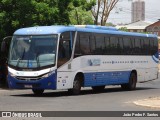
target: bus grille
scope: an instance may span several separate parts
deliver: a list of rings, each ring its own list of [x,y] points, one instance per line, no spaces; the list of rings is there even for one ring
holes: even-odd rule
[[[44,77],[39,76],[41,77],[25,77],[17,76],[16,79],[21,80],[31,81],[38,80],[42,79]]]

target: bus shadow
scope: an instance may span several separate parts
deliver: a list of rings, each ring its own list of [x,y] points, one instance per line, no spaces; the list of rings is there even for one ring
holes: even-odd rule
[[[22,97],[62,97],[77,96],[86,95],[97,94],[112,93],[117,92],[115,93],[122,92],[134,92],[144,90],[157,89],[159,88],[153,88],[145,87],[147,88],[142,87],[144,88],[140,87],[137,87],[136,90],[132,91],[130,91],[124,90],[119,87],[115,87],[117,88],[106,88],[102,91],[96,92],[91,89],[84,90],[83,89],[79,95],[74,95],[70,94],[68,91],[58,91],[54,92],[56,91],[50,92],[45,92],[41,95],[34,95],[33,93],[29,94],[25,94],[11,95],[9,96],[13,96],[17,97],[15,96],[19,97],[17,96]]]

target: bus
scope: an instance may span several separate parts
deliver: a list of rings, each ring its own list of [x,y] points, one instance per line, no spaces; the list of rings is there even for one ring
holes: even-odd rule
[[[38,95],[42,94],[45,90],[49,89],[56,90],[61,90],[65,89],[74,94],[79,94],[82,87],[91,87],[95,91],[100,91],[104,89],[106,85],[120,85],[122,89],[128,90],[132,90],[136,89],[137,82],[143,82],[156,79],[158,78],[158,65],[159,61],[158,56],[158,40],[156,35],[130,32],[126,32],[115,29],[117,28],[110,27],[91,25],[83,25],[81,26],[43,26],[24,28],[16,30],[13,35],[10,46],[8,62],[8,84],[10,88],[17,89],[32,89],[33,93]]]

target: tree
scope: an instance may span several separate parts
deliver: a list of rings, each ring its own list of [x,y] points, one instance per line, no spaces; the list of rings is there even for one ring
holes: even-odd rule
[[[91,23],[91,15],[89,11],[96,2],[93,0],[86,2],[88,0],[0,0],[0,42],[6,36],[11,36],[15,30],[20,28],[32,26],[54,25],[66,25],[71,24],[73,19],[73,24],[74,22],[74,18],[73,16],[74,14],[78,19],[78,21],[85,24],[86,23]],[[73,11],[77,10],[77,17],[75,13],[71,16],[70,15],[71,11]]]
[[[93,20],[91,11],[92,7],[96,4],[96,0],[89,0],[91,1],[85,0],[73,0],[75,1],[70,4],[70,8],[73,9],[69,12],[70,16],[70,20],[71,24],[76,24],[80,25],[85,24],[93,24]]]
[[[128,32],[128,31],[127,27],[122,27],[118,29],[122,31]]]
[[[107,25],[105,26],[111,26],[115,27],[115,25],[113,23],[109,22],[105,24]]]
[[[76,7],[75,9],[70,12],[70,21],[72,25],[79,25],[90,24],[94,24],[93,21],[92,15],[90,11],[83,10],[82,7]]]
[[[98,25],[98,20],[100,17],[100,25],[105,26],[105,25],[110,13],[115,6],[118,2],[120,0],[97,0],[97,5],[93,7],[91,11],[92,11],[92,14],[94,18],[94,24]]]
[[[59,1],[55,0],[1,0],[0,3],[0,22],[1,26],[0,28],[1,36],[3,36],[12,35],[15,30],[19,28],[31,26],[44,25],[63,24],[68,24],[70,23],[69,19],[68,10],[69,9],[68,7],[69,3],[73,0],[63,0]]]

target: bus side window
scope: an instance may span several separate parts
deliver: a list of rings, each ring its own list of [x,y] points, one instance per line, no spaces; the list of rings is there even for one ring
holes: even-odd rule
[[[78,57],[83,55],[87,55],[91,54],[90,47],[90,34],[88,33],[79,32],[77,35],[76,41],[74,42],[76,42],[75,45],[74,57]]]
[[[58,67],[59,67],[66,63],[66,62],[70,60],[71,54],[72,52],[71,47],[71,43],[70,32],[65,32],[61,34],[60,42],[59,42],[58,57],[58,65],[57,63]]]

